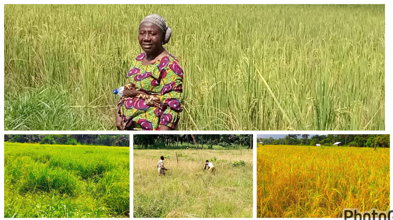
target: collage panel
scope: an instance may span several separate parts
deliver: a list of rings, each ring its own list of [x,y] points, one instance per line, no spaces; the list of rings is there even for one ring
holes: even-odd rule
[[[130,210],[130,140],[129,135],[94,135],[88,134],[84,135],[76,134],[67,135],[61,134],[31,134],[27,135],[17,134],[4,134],[4,218],[128,218]]]
[[[184,135],[178,134],[174,135],[170,134],[149,135],[135,134],[133,149],[134,165],[133,172],[133,218],[140,218],[253,218],[253,135],[243,134],[236,135],[230,134],[211,135],[207,134]]]
[[[305,134],[301,135],[293,134],[257,134],[257,218],[264,218],[272,217],[277,218],[323,218],[327,217],[334,218],[356,218],[364,219],[375,211],[376,218],[389,219],[390,195],[390,134]]]
[[[353,5],[269,5],[265,4],[245,5],[107,5],[10,5],[4,6],[4,130],[162,130],[175,129],[185,131],[217,130],[221,131],[232,130],[385,130],[385,4]]]

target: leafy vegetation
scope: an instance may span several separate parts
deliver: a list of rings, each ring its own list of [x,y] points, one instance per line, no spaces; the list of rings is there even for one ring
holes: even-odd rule
[[[114,146],[118,146],[129,147],[129,135],[75,135],[77,134],[69,135],[45,135],[41,134],[29,135],[17,135],[5,134],[4,137],[5,141],[23,143],[34,143],[49,144],[72,145],[79,145],[77,144],[86,145],[97,145]]]
[[[162,135],[164,134],[156,135],[140,135],[136,134],[134,137],[134,149],[186,149],[190,148],[201,149],[223,149],[244,148],[248,148],[252,149],[253,144],[252,139],[253,135],[230,135],[226,134],[218,135],[205,135],[201,134],[193,135]]]
[[[114,116],[117,100],[112,90],[124,85],[127,73],[136,55],[142,51],[136,37],[140,21],[148,14],[158,13],[164,17],[173,31],[172,39],[165,48],[179,58],[185,74],[183,87],[184,91],[185,108],[181,115],[179,130],[385,130],[385,5],[4,5],[4,125],[6,130],[115,130]]]
[[[253,154],[252,150],[198,150],[193,149],[181,150],[134,150],[134,188],[133,192],[134,218],[152,218],[156,217],[179,218],[210,218],[214,217],[221,218],[251,218],[253,214]],[[158,176],[156,165],[161,155],[169,155],[170,157],[164,159],[165,166],[168,170],[165,176]],[[205,161],[210,158],[217,158],[214,162],[215,170],[215,175],[203,170]],[[244,161],[244,165],[235,167],[230,164],[239,160]],[[178,164],[175,156],[176,152],[181,155],[187,154],[187,157],[178,157]]]
[[[129,148],[94,146],[73,146],[18,143],[5,142],[4,150],[4,217],[29,218],[83,218],[87,217],[98,218],[126,217],[129,207]]]
[[[327,147],[323,149],[316,146],[258,145],[257,156],[257,217],[278,217],[282,218],[289,217],[305,217],[309,218],[332,217],[338,218],[342,217],[342,208],[357,208],[362,212],[375,208],[380,211],[388,211],[390,206],[390,149],[380,149],[376,151],[369,148]]]
[[[331,134],[327,135],[314,135],[304,134],[299,138],[300,135],[293,134],[289,134],[284,138],[274,139],[273,137],[267,138],[257,138],[258,143],[269,145],[307,145],[314,146],[319,143],[322,146],[333,146],[335,142],[340,142],[340,146],[370,147],[376,148],[377,147],[390,148],[390,135],[386,134],[380,135],[372,135],[358,134],[354,135],[348,134],[339,134],[335,135]]]

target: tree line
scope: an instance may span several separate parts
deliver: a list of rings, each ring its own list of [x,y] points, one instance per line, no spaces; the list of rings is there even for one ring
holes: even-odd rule
[[[166,135],[161,134],[157,135],[134,135],[134,148],[138,148],[141,147],[146,149],[149,148],[187,148],[208,149],[212,149],[212,145],[218,145],[225,148],[233,148],[240,147],[253,149],[252,139],[253,135],[237,135],[233,134],[229,135],[214,135],[216,134],[208,135],[203,135],[197,134],[193,135],[189,134],[171,135]]]
[[[93,145],[112,146],[116,146],[129,147],[129,135],[64,135],[60,134],[48,135],[39,134],[25,135],[16,135],[6,134],[4,136],[4,140],[9,142],[28,143],[52,144],[69,145],[78,145],[76,144],[85,145]]]
[[[284,138],[277,139],[269,138],[258,138],[258,143],[262,143],[268,145],[307,145],[314,146],[319,143],[322,146],[331,146],[337,142],[341,142],[340,146],[341,145],[345,146],[364,147],[384,147],[390,148],[390,135],[373,135],[353,134],[355,135],[347,134],[339,134],[335,135],[331,134],[325,135],[313,135],[305,134],[301,135],[295,134],[289,134]]]

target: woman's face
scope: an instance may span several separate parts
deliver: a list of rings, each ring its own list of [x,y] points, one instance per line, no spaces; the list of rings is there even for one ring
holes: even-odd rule
[[[138,38],[141,48],[148,54],[153,54],[157,52],[161,51],[163,39],[162,40],[163,35],[160,28],[156,25],[152,23],[148,22],[143,22],[139,27],[139,33]]]

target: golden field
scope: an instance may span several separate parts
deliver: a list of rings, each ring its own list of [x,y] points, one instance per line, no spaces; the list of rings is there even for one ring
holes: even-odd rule
[[[145,217],[166,217],[173,218],[200,217],[204,218],[215,217],[236,217],[251,218],[253,214],[253,150],[134,150],[134,188],[133,193],[134,203],[134,217],[138,218]],[[158,174],[156,166],[161,155],[167,157],[164,161],[165,167],[172,170],[166,171],[166,176],[158,176]],[[205,160],[213,161],[216,171],[215,176],[203,170]],[[230,163],[241,160],[244,161],[244,165],[235,166]],[[177,164],[175,151],[179,156],[179,163]]]
[[[390,204],[390,149],[379,148],[375,150],[371,148],[339,147],[290,146],[280,145],[269,145],[263,146],[258,144],[257,153],[257,217],[342,217],[342,208],[357,208],[361,211],[368,211],[374,208],[378,210],[389,210]]]

